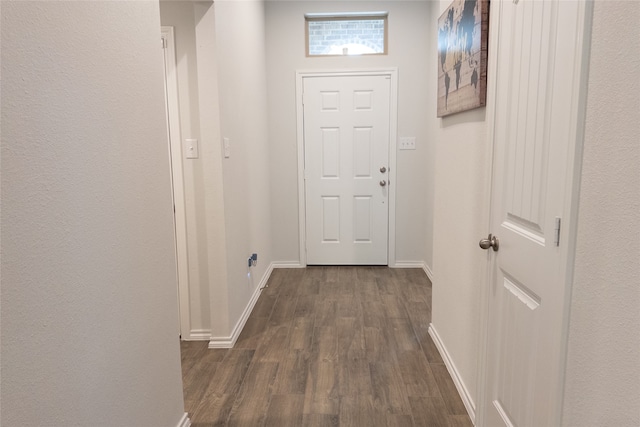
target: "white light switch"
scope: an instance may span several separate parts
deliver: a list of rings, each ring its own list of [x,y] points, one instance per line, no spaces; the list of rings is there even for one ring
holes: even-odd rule
[[[231,153],[230,142],[229,138],[223,138],[224,157],[227,158],[229,158]]]
[[[399,149],[402,150],[415,150],[416,148],[416,138],[414,137],[400,137],[399,140]]]
[[[199,156],[198,144],[198,140],[196,139],[186,139],[185,142],[186,158],[189,159],[197,159]]]

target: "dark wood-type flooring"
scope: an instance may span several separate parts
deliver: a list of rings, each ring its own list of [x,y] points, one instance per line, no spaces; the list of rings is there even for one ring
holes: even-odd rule
[[[194,427],[215,426],[281,427],[322,426],[384,427],[435,426],[473,426],[441,358],[427,331],[431,316],[431,284],[421,269],[390,269],[386,267],[309,267],[305,269],[278,269],[274,270],[234,348],[209,350],[206,342],[183,342],[181,346],[185,404]]]

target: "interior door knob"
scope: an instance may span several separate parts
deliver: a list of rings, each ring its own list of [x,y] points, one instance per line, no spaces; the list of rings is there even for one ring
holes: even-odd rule
[[[497,252],[499,249],[499,241],[497,237],[492,235],[493,234],[489,234],[487,239],[481,239],[479,243],[480,248],[486,250],[490,248]]]
[[[382,173],[385,173],[387,171],[386,167],[382,166],[380,169],[381,174]]]
[[[380,186],[383,187],[387,185],[385,184],[387,184],[385,180],[381,180],[380,182]]]

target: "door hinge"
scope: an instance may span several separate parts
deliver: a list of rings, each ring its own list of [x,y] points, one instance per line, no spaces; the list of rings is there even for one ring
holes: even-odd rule
[[[162,48],[165,49],[167,48],[167,40],[163,37],[161,38]]]
[[[561,223],[561,218],[556,216],[555,220],[554,231],[554,245],[557,247],[561,246],[560,245],[560,241]]]

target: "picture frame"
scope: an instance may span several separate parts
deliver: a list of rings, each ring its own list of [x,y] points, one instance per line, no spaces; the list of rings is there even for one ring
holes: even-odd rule
[[[489,0],[454,0],[438,19],[438,80],[437,103],[437,117],[443,117],[453,114],[485,106],[486,98],[488,42],[489,10]]]

